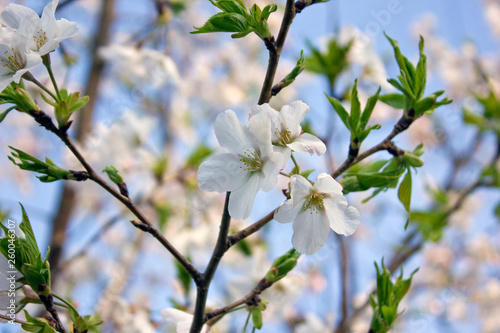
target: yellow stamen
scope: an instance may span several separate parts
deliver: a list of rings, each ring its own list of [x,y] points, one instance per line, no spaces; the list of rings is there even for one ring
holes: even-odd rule
[[[239,167],[244,169],[244,171],[248,171],[252,172],[261,171],[261,170],[263,166],[263,161],[257,152],[248,149],[242,154],[244,155],[240,155],[240,161],[245,165]]]
[[[310,214],[314,213],[318,214],[320,209],[324,209],[324,204],[323,200],[325,196],[325,195],[320,193],[314,192],[311,193],[311,194],[306,201],[306,202],[303,207],[303,211],[310,210]]]

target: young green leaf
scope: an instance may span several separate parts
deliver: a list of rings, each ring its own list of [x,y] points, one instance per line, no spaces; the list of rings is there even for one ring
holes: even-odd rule
[[[371,96],[367,101],[366,105],[361,116],[360,127],[364,129],[367,125],[375,106],[379,98],[380,90],[381,92],[381,88],[380,86],[375,95]]]
[[[412,181],[411,174],[410,170],[408,170],[399,187],[398,193],[398,197],[399,199],[403,204],[407,212],[410,212],[411,197],[412,187]]]
[[[380,96],[379,95],[379,100],[388,105],[394,108],[399,109],[405,109],[406,107],[406,100],[405,95],[400,94],[396,93],[390,93],[392,94],[388,94]]]
[[[325,95],[330,103],[333,107],[339,116],[346,127],[350,130],[351,130],[351,128],[348,119],[349,119],[349,115],[348,113],[343,106],[340,101],[333,97],[328,96],[325,92]]]
[[[360,126],[359,121],[360,121],[361,113],[361,107],[358,95],[357,86],[357,78],[352,89],[351,98],[351,110],[349,120],[351,132],[357,132]]]

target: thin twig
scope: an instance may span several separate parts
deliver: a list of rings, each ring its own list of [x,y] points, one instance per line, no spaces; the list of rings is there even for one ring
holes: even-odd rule
[[[273,285],[273,283],[264,281],[266,279],[262,279],[252,291],[248,294],[242,298],[228,305],[214,310],[206,314],[207,321],[207,325],[210,326],[214,324],[221,316],[227,313],[241,305],[251,303],[254,298],[255,297]]]
[[[195,282],[199,282],[202,276],[194,266],[181,254],[177,250],[164,236],[142,213],[129,198],[122,195],[122,194],[112,187],[102,178],[97,174],[73,143],[66,132],[58,129],[52,122],[52,121],[44,112],[31,110],[31,114],[37,122],[51,132],[58,136],[83,166],[88,173],[89,179],[96,183],[122,203],[132,214],[136,216],[141,223],[148,228],[142,229],[141,230],[148,232],[160,242],[178,261],[188,272]]]
[[[234,244],[228,236],[230,222],[231,218],[228,211],[229,199],[230,193],[227,191],[223,215],[221,222],[219,234],[216,246],[201,280],[196,283],[197,287],[197,295],[194,316],[190,331],[192,333],[198,333],[201,329],[206,320],[205,311],[206,300],[210,284],[217,267],[223,256],[230,246]],[[295,8],[293,0],[287,0],[285,11],[281,26],[276,43],[273,38],[266,38],[264,41],[269,51],[269,60],[267,69],[258,104],[260,105],[266,103],[271,99],[273,83],[280,57],[286,38],[289,29],[295,15]],[[260,229],[259,224],[254,224],[254,232]],[[269,221],[264,222],[262,226],[272,219],[273,214],[269,214]]]
[[[340,249],[339,254],[340,267],[341,277],[341,305],[342,315],[341,322],[345,321],[348,316],[349,306],[348,308],[349,300],[349,289],[348,266],[348,248],[346,243],[346,239],[344,239],[342,235],[336,234]]]
[[[394,127],[392,131],[383,141],[354,158],[353,159],[350,153],[349,156],[342,165],[333,172],[331,176],[334,178],[338,177],[344,172],[352,166],[356,164],[375,153],[379,151],[387,150],[395,146],[392,142],[391,142],[393,138],[399,134],[404,131],[412,124],[415,119],[413,110],[409,110],[407,115],[406,112]]]
[[[218,238],[210,260],[203,275],[201,280],[196,283],[197,287],[197,292],[194,316],[190,331],[192,333],[196,333],[200,331],[205,322],[205,307],[209,288],[215,272],[222,258],[228,247],[228,235],[231,217],[230,217],[228,209],[229,204],[230,192],[227,192],[224,206],[224,210],[221,221]]]
[[[262,88],[258,104],[260,105],[269,102],[271,98],[272,94],[272,90],[274,79],[282,50],[291,24],[296,14],[293,0],[287,0],[284,16],[282,22],[278,36],[274,48],[269,46],[269,60],[266,74],[264,82]]]
[[[415,244],[409,247],[408,247],[414,240],[419,233],[415,230],[406,236],[399,248],[404,248],[405,250],[396,253],[387,267],[392,274],[407,261],[410,257],[421,249],[424,244],[424,240],[420,240]],[[474,191],[483,186],[487,186],[491,185],[483,181],[479,180],[463,191],[453,206],[450,207],[446,213],[444,218],[447,219],[457,211],[463,204],[468,196],[470,196]],[[339,324],[339,326],[335,329],[334,333],[347,333],[350,326],[354,320],[362,314],[369,304],[369,299],[364,304],[359,307],[353,312],[349,318]],[[376,289],[371,292],[371,294],[376,293]]]

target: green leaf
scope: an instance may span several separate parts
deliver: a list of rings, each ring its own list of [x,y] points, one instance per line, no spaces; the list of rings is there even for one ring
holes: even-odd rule
[[[107,166],[102,172],[107,174],[109,178],[112,182],[116,184],[120,183],[124,183],[124,179],[122,175],[117,169],[117,168],[111,165],[109,166]]]
[[[38,178],[43,182],[50,182],[63,179],[75,179],[70,171],[57,167],[54,163],[49,160],[51,164],[43,162],[28,154],[18,149],[9,146],[9,148],[14,151],[10,153],[13,155],[8,157],[13,163],[23,170],[31,171],[46,175]],[[20,161],[16,162],[15,158],[16,158]]]
[[[224,13],[219,13],[213,16],[206,22],[204,26],[197,28],[195,27],[196,31],[190,32],[193,34],[201,33],[224,32],[251,32],[248,25],[247,21],[244,16],[238,14],[230,13],[222,12]]]
[[[394,108],[399,109],[405,109],[406,99],[404,95],[396,93],[390,93],[392,94],[388,94],[380,96],[379,95],[379,100],[388,105]]]
[[[421,167],[424,165],[424,161],[418,156],[414,154],[407,151],[406,150],[402,156],[403,160],[404,160],[411,166],[415,168],[420,167]]]
[[[349,120],[351,132],[357,132],[360,126],[359,124],[361,113],[361,107],[358,95],[357,86],[357,78],[352,89],[351,98],[351,110]]]
[[[217,1],[210,1],[212,4],[220,9],[224,12],[233,13],[238,13],[243,16],[247,15],[246,10],[246,6],[243,1],[239,0],[219,0]]]
[[[499,222],[500,220],[500,203],[498,203],[495,208],[494,213],[498,220]]]
[[[397,306],[390,306],[384,305],[379,308],[384,319],[387,324],[387,326],[391,326],[392,325],[394,321],[396,316]]]
[[[43,318],[35,318],[29,315],[29,314],[25,309],[24,311],[27,323],[22,323],[21,326],[24,330],[28,332],[41,333],[56,333],[56,330],[50,326],[47,319]]]
[[[299,174],[302,176],[307,179],[311,173],[315,171],[315,169],[310,169],[303,171]]]
[[[420,57],[416,70],[416,77],[417,81],[419,84],[416,88],[416,95],[419,100],[423,95],[425,89],[426,83],[427,71],[426,60],[426,56],[423,52],[424,44],[424,40],[421,35],[420,37],[419,48]]]
[[[10,113],[13,109],[14,108],[10,108],[5,111],[1,113],[0,114],[0,123],[5,119],[9,112]]]
[[[388,39],[391,44],[393,48],[395,57],[399,67],[401,70],[401,71],[405,72],[406,70],[406,65],[404,57],[401,52],[398,44],[395,40],[391,39],[388,35],[384,33],[385,37]]]
[[[416,103],[414,109],[415,109],[415,113],[417,116],[429,110],[434,109],[434,107],[436,103],[437,98],[435,95],[431,95],[421,100]]]
[[[399,303],[407,293],[411,285],[412,279],[414,275],[418,270],[413,271],[409,278],[407,280],[403,280],[402,278],[403,274],[403,270],[401,268],[401,276],[397,279],[395,284],[394,293],[395,300],[398,304]]]
[[[410,173],[409,169],[400,185],[398,192],[398,197],[399,199],[403,204],[407,212],[410,212],[411,196],[412,188],[412,184],[411,171]]]
[[[240,0],[222,0],[214,1],[210,0],[212,4],[223,11],[216,14],[208,19],[206,23],[200,28],[195,27],[195,31],[190,32],[193,34],[200,33],[225,32],[232,32],[231,38],[241,38],[252,32],[256,33],[261,39],[267,38],[271,37],[267,20],[272,12],[276,11],[277,5],[268,5],[262,11],[255,3],[248,12],[244,3]]]
[[[333,97],[328,96],[325,92],[325,95],[341,119],[342,121],[349,130],[351,130],[351,128],[349,122],[349,115],[348,113],[343,106],[340,101]]]
[[[260,330],[261,329],[263,325],[262,313],[258,308],[254,308],[250,310],[252,317],[252,321],[253,325],[255,328]]]
[[[334,37],[328,41],[327,50],[322,53],[309,42],[308,44],[311,54],[306,60],[306,70],[325,76],[328,81],[330,86],[334,87],[336,80],[340,74],[348,68],[348,62],[349,64],[348,55],[349,51],[353,43],[353,40],[341,44],[338,38]]]
[[[369,98],[368,97],[367,103],[365,107],[361,116],[360,127],[364,129],[367,125],[372,113],[375,106],[378,100],[381,89],[381,87],[380,86],[375,95],[374,95]]]
[[[405,96],[409,97],[410,95],[410,94],[400,82],[394,79],[390,78],[390,79],[386,80],[397,89],[399,90],[405,94]]]
[[[425,239],[435,242],[439,241],[443,235],[444,228],[446,225],[446,221],[447,213],[442,211],[431,211],[427,212],[423,211],[412,211],[410,214],[410,221],[416,224],[420,233],[424,236]]]
[[[270,4],[272,5],[268,5],[262,10],[261,19],[262,20],[267,20],[269,17],[271,13],[275,12],[278,8],[279,7],[275,4]],[[302,55],[302,52],[301,53]]]
[[[22,212],[22,221],[19,227],[24,234],[25,234],[25,238],[30,247],[33,252],[38,252],[39,250],[34,233],[33,232],[29,218],[24,207],[21,203],[18,204],[20,205]]]
[[[186,166],[190,168],[198,168],[201,163],[209,156],[214,152],[214,149],[210,148],[210,147],[203,143],[202,143],[196,147],[190,154],[187,158],[186,162]]]

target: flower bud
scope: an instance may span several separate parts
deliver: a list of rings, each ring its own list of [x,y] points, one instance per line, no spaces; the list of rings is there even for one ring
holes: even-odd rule
[[[19,87],[16,87],[14,91],[15,99],[15,103],[19,109],[23,111],[28,112],[32,110],[40,111],[40,109],[32,97],[26,90]]]

